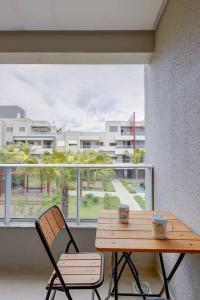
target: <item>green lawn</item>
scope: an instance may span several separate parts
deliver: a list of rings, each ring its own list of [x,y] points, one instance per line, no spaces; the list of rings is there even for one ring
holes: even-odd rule
[[[96,219],[98,215],[102,210],[107,209],[116,209],[118,206],[120,202],[119,198],[115,196],[97,197],[95,197],[95,202],[92,201],[94,200],[89,199],[88,201],[84,201],[87,196],[84,196],[80,208],[80,215],[81,219]],[[76,196],[70,196],[69,201],[69,218],[76,218],[77,203],[76,202]]]
[[[122,180],[121,181],[121,182],[125,188],[126,188],[129,193],[131,193],[135,194],[136,192],[132,185],[133,184],[128,181],[124,179]]]
[[[80,211],[80,215],[81,219],[96,219],[98,215],[102,210],[107,209],[116,209],[118,206],[120,202],[119,198],[115,196],[110,196],[106,197],[95,197],[96,201],[95,204],[91,199],[86,205],[83,198],[83,202],[81,204]],[[75,196],[71,196],[70,198],[69,209],[69,217],[72,218],[75,216],[76,212],[76,198]]]
[[[139,195],[135,195],[133,196],[135,200],[141,208],[143,210],[145,210],[145,199]]]
[[[103,190],[106,192],[115,192],[115,189],[111,181],[104,181],[103,184]]]
[[[39,201],[37,205],[33,199],[22,196],[16,199],[12,203],[12,217],[20,218],[21,217],[33,218],[37,217],[46,209],[51,206],[55,204],[60,206],[60,196],[55,194],[50,200],[47,195],[43,195]],[[103,197],[92,197],[88,195],[84,196],[80,207],[80,215],[81,219],[96,219],[100,211],[107,209],[116,209],[120,202],[119,198],[115,196],[111,196],[107,194]],[[72,219],[76,218],[77,205],[76,200],[76,196],[69,196],[69,218]],[[34,201],[34,205],[33,202],[31,202]]]

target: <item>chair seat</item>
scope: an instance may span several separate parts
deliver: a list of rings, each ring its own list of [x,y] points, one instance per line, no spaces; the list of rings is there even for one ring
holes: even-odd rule
[[[67,286],[97,286],[102,282],[103,278],[103,256],[99,253],[73,253],[71,254],[63,254],[61,255],[57,264],[64,281]],[[56,278],[53,283],[53,287],[61,286],[60,279]],[[52,274],[48,283],[49,284],[52,277],[55,273],[55,270]]]

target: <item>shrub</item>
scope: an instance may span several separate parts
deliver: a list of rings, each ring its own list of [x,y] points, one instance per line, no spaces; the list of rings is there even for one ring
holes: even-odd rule
[[[89,201],[90,202],[87,196],[86,195],[83,199],[82,197],[82,204],[86,207],[90,206],[89,205]]]
[[[92,200],[94,204],[97,204],[99,200],[100,199],[96,196],[93,196]]]

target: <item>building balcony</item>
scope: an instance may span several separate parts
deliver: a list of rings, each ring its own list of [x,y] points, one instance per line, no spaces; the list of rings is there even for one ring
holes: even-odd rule
[[[99,141],[100,139],[101,138],[97,135],[95,135],[91,136],[93,135],[90,135],[86,136],[80,136],[79,141],[80,139],[80,143],[82,140],[87,141]]]
[[[52,136],[50,135],[55,135],[56,133],[55,132],[47,131],[31,131],[31,135],[46,135],[44,136],[48,135]]]
[[[13,137],[14,141],[24,141],[39,140],[52,140],[52,142],[55,138],[55,134],[33,134],[35,135],[31,135],[25,136],[26,135],[15,136]]]
[[[117,136],[115,137],[115,141],[129,141],[133,140],[133,136],[131,135],[122,135],[124,136],[120,135],[122,136]]]
[[[115,154],[118,155],[122,155],[126,153],[133,154],[133,148],[129,147],[131,148],[127,148],[124,147],[120,148],[116,148],[115,150]]]

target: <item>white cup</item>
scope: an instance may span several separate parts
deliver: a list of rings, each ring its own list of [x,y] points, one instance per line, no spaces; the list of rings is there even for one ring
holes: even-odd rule
[[[167,237],[167,225],[168,221],[166,217],[161,215],[154,215],[152,219],[152,233],[154,238],[157,239],[166,239]]]
[[[128,223],[129,219],[129,206],[125,204],[120,204],[118,207],[118,219],[120,223]]]

